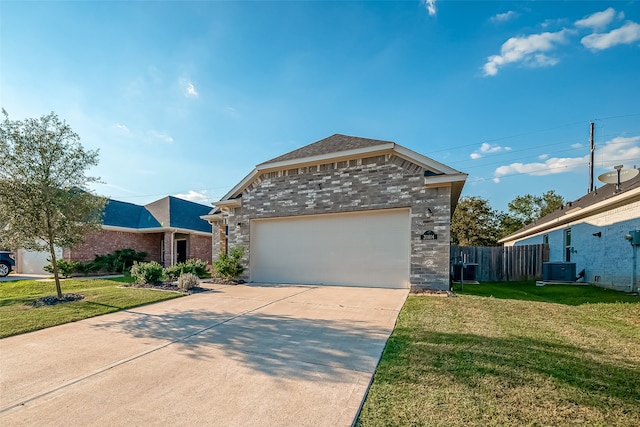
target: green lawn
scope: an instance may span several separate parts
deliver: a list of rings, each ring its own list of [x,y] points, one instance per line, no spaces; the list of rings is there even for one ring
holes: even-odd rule
[[[445,426],[528,425],[532,426],[571,425],[640,426],[640,298],[593,287],[564,286],[558,285],[538,287],[532,282],[522,283],[465,285],[463,292],[456,288],[457,298],[410,296],[400,314],[396,327],[389,340],[358,421],[358,426]]]
[[[36,308],[32,307],[32,302],[41,297],[49,295],[55,295],[55,284],[51,282],[25,280],[0,283],[0,338],[32,331],[83,319],[124,309],[182,296],[176,293],[134,288],[117,288],[128,279],[119,279],[71,279],[62,281],[61,285],[63,293],[75,293],[83,295],[84,299],[80,301]]]

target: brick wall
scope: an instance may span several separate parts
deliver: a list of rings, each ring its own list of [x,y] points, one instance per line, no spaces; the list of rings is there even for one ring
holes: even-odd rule
[[[212,262],[212,236],[190,235],[188,241],[188,246],[187,244],[188,252],[188,258],[194,258],[199,259],[205,261],[209,264],[213,263]]]
[[[241,223],[248,225],[240,228],[229,226],[229,246],[245,246],[245,263],[248,267],[251,254],[249,225],[251,219],[281,217],[310,214],[322,214],[368,210],[409,207],[411,212],[411,244],[410,281],[412,285],[435,289],[449,289],[450,196],[450,187],[427,189],[424,184],[424,168],[393,155],[378,156],[267,173],[260,176],[242,193],[242,207],[233,209],[228,220],[229,224]],[[438,234],[437,240],[421,240],[420,236],[427,230],[431,230]],[[213,233],[214,237],[224,225],[216,222]],[[218,257],[219,247],[214,247],[213,257]]]
[[[161,262],[161,242],[163,237],[163,233],[131,233],[118,231],[102,230],[90,234],[86,237],[83,243],[70,249],[65,249],[64,254],[64,258],[82,262],[93,261],[96,255],[105,255],[121,249],[130,248],[139,252],[142,251],[147,253],[147,260]]]

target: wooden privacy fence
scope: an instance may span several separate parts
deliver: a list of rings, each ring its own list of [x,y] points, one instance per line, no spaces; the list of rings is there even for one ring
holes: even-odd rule
[[[534,245],[511,246],[505,247],[474,247],[450,246],[450,257],[452,265],[463,260],[468,263],[477,263],[476,272],[476,280],[496,282],[526,280],[540,280],[542,276],[542,265],[549,260],[549,246],[544,244]]]

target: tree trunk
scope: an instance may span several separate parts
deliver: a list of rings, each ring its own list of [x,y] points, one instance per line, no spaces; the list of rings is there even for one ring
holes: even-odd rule
[[[54,278],[56,287],[57,297],[62,300],[62,294],[58,269],[57,260],[55,252],[54,240],[53,236],[52,229],[49,212],[47,210],[46,214],[46,218],[48,237],[48,241],[51,258],[51,264],[53,268]]]
[[[55,283],[56,287],[57,296],[60,300],[62,298],[62,294],[60,282],[58,269],[56,256],[55,252],[55,248],[52,241],[49,244],[51,258],[51,262],[53,269]]]

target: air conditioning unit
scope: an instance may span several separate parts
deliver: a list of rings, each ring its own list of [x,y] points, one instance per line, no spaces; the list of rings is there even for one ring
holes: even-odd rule
[[[576,278],[576,264],[569,262],[544,262],[543,265],[543,281],[575,282]]]

